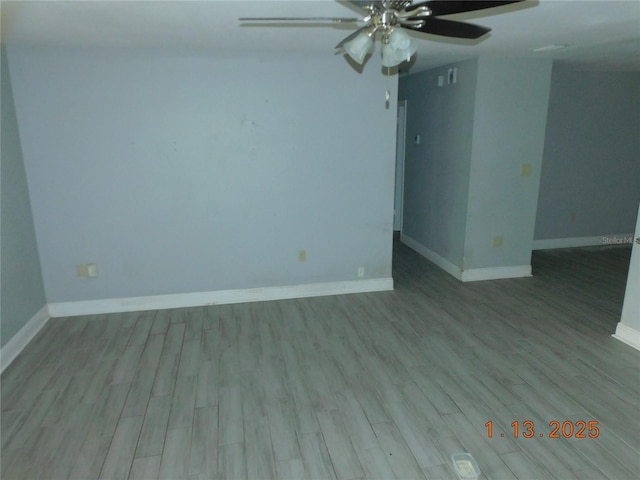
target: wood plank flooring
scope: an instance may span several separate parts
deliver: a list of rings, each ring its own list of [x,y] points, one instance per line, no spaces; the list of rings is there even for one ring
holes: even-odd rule
[[[532,278],[462,284],[404,246],[396,245],[394,260],[395,291],[389,292],[134,313],[52,319],[2,376],[2,479],[11,479],[361,479],[456,479],[449,459],[452,453],[468,451],[476,458],[485,479],[640,479],[640,353],[611,337],[620,315],[630,251],[627,247],[534,252]],[[598,438],[562,438],[579,421],[598,422]],[[548,438],[553,420],[564,426],[559,438]],[[534,422],[534,438],[525,438],[527,421]],[[486,423],[493,422],[493,437],[489,438]],[[512,423],[518,422],[519,436],[515,439]]]

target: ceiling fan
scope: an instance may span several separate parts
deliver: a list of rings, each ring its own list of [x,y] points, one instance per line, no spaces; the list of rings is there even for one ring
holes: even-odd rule
[[[345,52],[357,63],[362,64],[368,54],[373,50],[376,36],[380,35],[382,46],[382,64],[386,67],[393,67],[410,59],[415,52],[415,47],[406,31],[409,30],[441,36],[466,39],[477,39],[490,32],[490,28],[468,23],[437,18],[443,16],[486,9],[520,2],[524,0],[491,1],[471,0],[456,1],[452,0],[433,0],[415,3],[410,0],[353,0],[344,2],[365,10],[363,18],[339,17],[251,17],[240,18],[240,22],[314,22],[353,23],[364,22],[364,26],[359,28],[336,45],[336,50]]]

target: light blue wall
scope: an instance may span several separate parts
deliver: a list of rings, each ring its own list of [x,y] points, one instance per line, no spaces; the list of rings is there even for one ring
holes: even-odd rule
[[[472,141],[477,69],[477,60],[447,66],[403,77],[400,81],[400,98],[407,100],[407,109],[405,163],[405,188],[403,226],[402,233],[457,266],[461,266],[464,251]],[[438,76],[446,79],[449,68],[458,69],[457,83],[438,86]],[[420,136],[420,144],[415,143],[415,136]]]
[[[383,100],[388,81],[372,63],[359,75],[340,56],[263,58],[225,58],[192,53],[145,50],[35,50],[23,48],[9,50],[28,178],[32,189],[33,214],[40,244],[43,274],[48,301],[58,302],[354,280],[359,266],[365,266],[365,278],[391,277],[391,264],[395,147],[395,102],[387,111]],[[76,264],[97,262],[100,277],[89,279],[76,276]],[[298,250],[306,250],[307,262],[298,262]]]
[[[1,300],[0,304],[1,320],[1,346],[5,345],[46,303],[43,283],[26,178],[10,77],[4,47],[2,47],[1,62],[1,167],[0,171],[1,183],[1,228],[0,240]]]
[[[535,234],[535,239],[555,239],[633,233],[640,196],[640,73],[593,72],[555,66],[553,70],[551,92]]]
[[[479,60],[475,102],[471,168],[465,241],[464,270],[483,268],[530,265],[541,166],[545,137],[545,128],[551,76],[551,60],[542,60],[486,57]],[[531,167],[531,176],[521,176],[521,168],[525,163]],[[503,237],[503,245],[496,249],[493,245],[493,237]]]
[[[401,78],[399,97],[407,100],[407,135],[405,169],[405,193],[403,234],[450,263],[457,272],[483,268],[529,266],[532,246],[551,72],[551,61],[544,60],[484,58],[448,65]],[[448,80],[450,68],[457,70],[456,81],[450,85]],[[497,236],[504,238],[502,247],[494,248],[492,239]],[[531,176],[521,176],[522,164],[531,166]],[[415,135],[422,137],[419,145],[415,143]],[[438,85],[438,77],[444,78],[443,86]]]

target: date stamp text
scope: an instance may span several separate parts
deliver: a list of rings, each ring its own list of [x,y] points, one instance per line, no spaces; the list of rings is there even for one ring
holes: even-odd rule
[[[594,439],[599,437],[600,431],[598,425],[598,421],[560,421],[554,420],[549,422],[548,427],[544,432],[537,431],[534,422],[530,420],[526,420],[521,422],[515,421],[511,423],[512,431],[508,433],[499,433],[499,437],[503,438],[507,436],[514,438],[532,438],[536,437],[559,438],[574,438],[581,439],[590,438]],[[486,422],[484,426],[487,428],[487,438],[494,438],[494,424],[491,420]]]

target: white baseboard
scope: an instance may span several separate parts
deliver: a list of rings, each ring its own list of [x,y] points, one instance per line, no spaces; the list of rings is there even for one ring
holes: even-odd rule
[[[408,246],[435,264],[454,277],[464,282],[513,278],[528,277],[532,275],[530,265],[522,265],[463,270],[448,260],[439,255],[405,234],[401,234],[401,241]]]
[[[462,282],[467,282],[515,278],[530,277],[532,276],[532,270],[531,265],[517,265],[513,266],[496,267],[472,269],[463,271],[462,274]]]
[[[401,232],[401,242],[409,247],[435,264],[451,275],[460,280],[462,280],[462,269],[440,255],[421,244],[417,241]]]
[[[393,290],[393,278],[385,278],[298,285],[204,292],[97,300],[55,303],[49,303],[49,312],[52,317],[61,317],[149,310],[250,302],[345,294]]]
[[[0,373],[5,370],[41,329],[50,318],[98,314],[188,307],[221,304],[240,303],[345,294],[362,293],[393,290],[393,278],[384,278],[287,286],[179,294],[72,302],[50,303],[37,312],[0,351]]]
[[[14,335],[0,351],[0,373],[4,371],[13,361],[18,355],[35,336],[51,317],[47,305],[45,305]]]
[[[640,331],[637,330],[627,325],[622,323],[618,323],[615,334],[611,335],[615,338],[629,345],[638,350],[640,350]]]
[[[563,248],[583,247],[590,246],[623,245],[632,243],[634,233],[630,233],[626,234],[616,234],[582,237],[534,240],[532,246],[532,250],[539,250]]]

